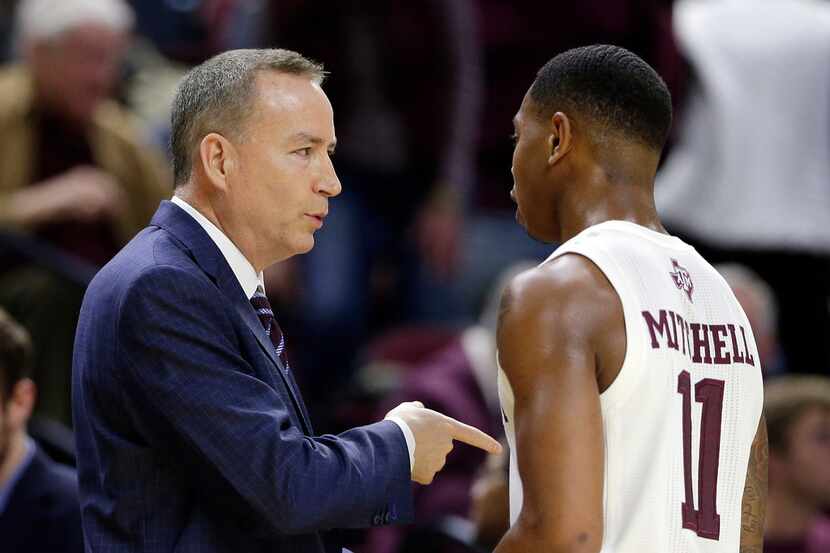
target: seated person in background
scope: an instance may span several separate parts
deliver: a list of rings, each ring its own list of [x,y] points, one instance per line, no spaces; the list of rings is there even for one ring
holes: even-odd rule
[[[79,508],[77,478],[73,470],[54,462],[41,452],[26,432],[26,425],[32,411],[36,393],[35,385],[27,375],[31,359],[31,345],[26,331],[12,320],[4,311],[0,310],[0,537],[0,553],[39,553],[82,552],[84,548]]]
[[[385,400],[378,415],[387,412],[402,402],[420,400],[427,407],[439,411],[492,435],[499,436],[503,434],[498,398],[495,336],[502,292],[515,276],[535,266],[532,261],[520,261],[506,268],[493,284],[485,301],[478,323],[465,328],[446,346],[431,355],[427,360],[408,369],[398,390]],[[446,466],[431,486],[418,488],[414,496],[416,519],[423,523],[438,523],[444,517],[455,515],[465,517],[471,514],[471,490],[478,471],[485,465],[486,453],[465,447],[449,455]],[[402,527],[385,527],[371,530],[370,549],[371,553],[389,553],[397,551],[397,547],[413,529]]]
[[[11,230],[23,233],[95,267],[105,264],[149,219],[162,198],[170,194],[169,183],[162,161],[142,146],[126,112],[108,99],[118,81],[122,56],[127,47],[133,14],[124,0],[23,0],[18,7],[17,30],[22,63],[0,69],[0,135],[4,136],[0,152],[0,231]],[[39,412],[70,423],[68,392],[72,339],[83,290],[80,286],[21,259],[3,263],[0,273],[0,303],[30,331],[37,350],[33,376],[42,391]]]
[[[743,265],[736,263],[722,263],[714,266],[730,287],[747,316],[757,345],[761,366],[765,376],[786,372],[786,361],[783,357],[778,338],[778,305],[772,288],[754,271]]]
[[[830,379],[822,376],[789,376],[771,380],[765,388],[765,408],[769,437],[769,487],[764,552],[769,553],[822,553],[830,551],[830,518],[825,514],[830,505]]]

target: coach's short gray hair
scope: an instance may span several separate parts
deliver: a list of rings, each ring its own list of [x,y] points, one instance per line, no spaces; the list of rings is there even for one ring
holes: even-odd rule
[[[259,71],[272,71],[301,76],[308,76],[313,83],[322,84],[326,74],[321,65],[291,50],[279,49],[240,49],[222,53],[193,68],[182,79],[173,102],[171,120],[172,125],[171,146],[175,185],[179,186],[189,180],[192,168],[192,155],[202,138],[210,132],[217,132],[237,138],[250,110],[256,76]]]

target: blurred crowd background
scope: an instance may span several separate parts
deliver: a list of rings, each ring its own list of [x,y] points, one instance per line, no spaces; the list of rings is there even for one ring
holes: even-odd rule
[[[274,266],[266,272],[266,290],[290,344],[289,355],[318,428],[330,433],[375,420],[398,402],[415,399],[497,436],[502,434],[496,390],[494,336],[500,291],[509,276],[544,259],[556,246],[533,242],[515,222],[511,198],[512,118],[537,69],[558,52],[581,45],[610,42],[633,50],[658,70],[673,93],[675,124],[655,186],[659,209],[669,230],[687,240],[720,269],[749,315],[766,375],[771,454],[767,552],[830,552],[830,522],[823,513],[830,505],[830,359],[830,2],[819,0],[591,0],[564,2],[488,0],[118,0],[1,0],[0,9],[0,183],[0,305],[10,316],[0,318],[0,422],[14,421],[15,383],[31,376],[37,389],[32,416],[0,427],[0,457],[14,429],[23,430],[53,462],[73,465],[69,389],[75,324],[85,287],[94,273],[149,221],[160,201],[173,195],[167,156],[169,106],[178,80],[188,68],[228,48],[292,48],[323,63],[330,74],[324,86],[333,104],[339,145],[334,161],[343,186],[311,253]],[[507,527],[505,462],[459,447],[432,486],[417,489],[418,526],[348,532],[347,537],[356,553],[489,551]],[[30,551],[25,527],[37,533],[43,523],[18,488],[30,480],[0,471],[0,551]],[[67,530],[59,550],[76,550],[78,538]]]

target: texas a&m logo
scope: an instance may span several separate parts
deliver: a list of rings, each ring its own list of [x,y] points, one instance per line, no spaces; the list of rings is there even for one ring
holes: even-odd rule
[[[694,290],[694,286],[689,273],[688,270],[681,266],[679,264],[676,259],[672,259],[672,265],[674,270],[669,273],[678,289],[685,291],[690,301],[692,301],[692,294]]]

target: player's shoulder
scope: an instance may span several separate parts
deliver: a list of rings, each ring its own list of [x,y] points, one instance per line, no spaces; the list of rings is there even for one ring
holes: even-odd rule
[[[608,336],[615,336],[623,315],[621,301],[601,271],[586,257],[573,253],[564,253],[515,277],[504,292],[497,334],[499,363],[514,389],[532,385],[539,371],[596,371],[595,359],[605,350]]]
[[[621,302],[615,290],[599,268],[589,258],[573,253],[564,253],[516,276],[506,288],[503,295],[499,324],[500,337],[539,331],[557,338],[576,343],[594,343],[596,336],[609,328],[621,316],[622,310]]]
[[[608,294],[617,295],[604,274],[594,262],[581,254],[569,252],[549,259],[541,264],[514,277],[505,290],[504,297],[513,306],[527,307],[541,307],[552,304],[560,307],[571,304],[584,305],[605,302]]]

